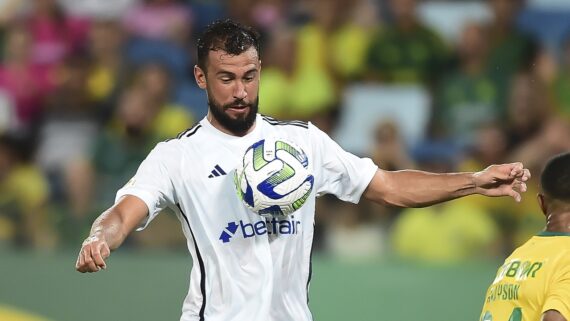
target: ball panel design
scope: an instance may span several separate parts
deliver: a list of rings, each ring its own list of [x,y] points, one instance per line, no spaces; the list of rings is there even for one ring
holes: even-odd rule
[[[311,194],[314,182],[314,176],[308,171],[309,160],[303,150],[292,143],[282,139],[266,139],[258,141],[246,150],[243,160],[236,170],[234,180],[238,195],[245,205],[253,211],[264,216],[287,215],[299,209],[306,201]]]

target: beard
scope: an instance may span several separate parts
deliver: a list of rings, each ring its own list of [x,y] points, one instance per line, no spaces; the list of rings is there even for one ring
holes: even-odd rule
[[[227,130],[236,135],[244,135],[253,125],[255,121],[258,110],[259,96],[251,103],[247,104],[242,100],[236,100],[233,102],[228,104],[222,105],[218,103],[208,94],[208,100],[209,110],[216,121]],[[231,118],[226,112],[226,110],[236,106],[250,107],[248,113],[238,118]]]

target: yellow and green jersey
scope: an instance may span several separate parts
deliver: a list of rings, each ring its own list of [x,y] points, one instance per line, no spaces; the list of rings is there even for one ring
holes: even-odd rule
[[[568,320],[570,320],[570,233],[542,232],[538,235],[533,237],[523,245],[515,250],[498,270],[497,275],[487,291],[481,315],[480,321],[539,321],[543,312],[550,310],[557,310]]]

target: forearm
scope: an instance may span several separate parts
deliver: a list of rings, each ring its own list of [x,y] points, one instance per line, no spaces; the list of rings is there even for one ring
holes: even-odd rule
[[[96,237],[105,241],[111,250],[118,248],[123,242],[128,235],[148,214],[148,209],[145,203],[140,199],[134,196],[128,195],[119,200],[119,202],[103,213],[96,219],[92,226],[91,230],[90,237]]]
[[[96,237],[105,241],[111,250],[114,250],[120,246],[128,235],[128,231],[125,230],[124,223],[121,217],[115,208],[110,208],[99,216],[93,223],[90,233],[90,237]]]
[[[426,172],[414,170],[403,170],[393,172],[383,171],[378,173],[373,179],[369,188],[366,192],[365,197],[373,201],[399,207],[424,207],[476,193],[476,185],[473,177],[473,173],[446,173],[442,174]],[[382,188],[373,188],[378,186]]]

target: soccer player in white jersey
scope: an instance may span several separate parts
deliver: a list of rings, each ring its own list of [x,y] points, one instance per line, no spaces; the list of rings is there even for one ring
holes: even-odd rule
[[[105,261],[112,250],[118,248],[131,231],[144,229],[163,208],[171,207],[180,219],[193,261],[188,294],[183,304],[181,320],[186,321],[302,321],[313,320],[308,305],[308,291],[311,275],[311,250],[313,235],[315,200],[317,196],[330,193],[345,201],[357,203],[361,197],[383,204],[405,207],[426,206],[472,194],[513,197],[518,201],[531,173],[519,163],[495,165],[476,173],[437,174],[411,170],[392,172],[381,170],[369,159],[357,157],[348,153],[312,124],[298,121],[283,122],[257,114],[260,67],[258,34],[248,27],[226,20],[211,24],[198,40],[198,65],[193,69],[198,86],[207,91],[210,112],[198,124],[171,140],[159,143],[142,163],[136,174],[117,194],[116,202],[94,222],[89,236],[83,243],[75,267],[79,272],[96,272],[106,267]],[[237,196],[230,172],[235,169],[246,149],[255,142],[270,136],[284,138],[297,144],[306,152],[315,181],[313,191],[304,206],[290,216],[266,219],[246,209]]]

